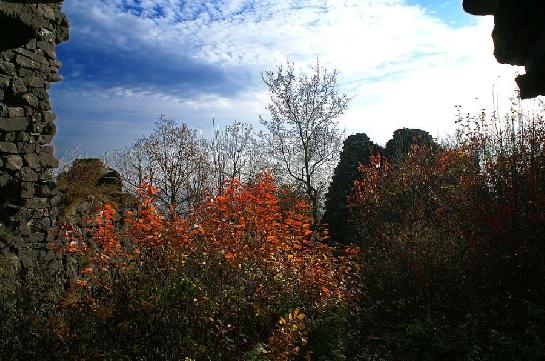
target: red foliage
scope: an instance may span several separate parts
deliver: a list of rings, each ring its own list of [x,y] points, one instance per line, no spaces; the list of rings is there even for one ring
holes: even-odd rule
[[[269,174],[262,174],[254,184],[241,185],[236,179],[228,185],[223,194],[209,198],[186,218],[174,215],[163,217],[155,207],[153,198],[156,191],[152,186],[142,186],[139,191],[142,200],[137,212],[128,212],[120,224],[114,208],[105,204],[89,229],[91,238],[87,240],[75,229],[67,229],[65,251],[81,259],[81,274],[64,301],[65,306],[78,306],[87,302],[98,315],[109,316],[115,306],[107,296],[114,274],[138,267],[153,267],[154,271],[166,273],[188,267],[199,267],[203,270],[226,267],[248,279],[249,284],[255,284],[255,289],[246,301],[253,305],[256,318],[269,317],[287,294],[295,293],[300,301],[298,312],[318,314],[352,301],[357,293],[357,248],[351,248],[335,256],[333,250],[320,241],[328,235],[312,231],[308,204],[298,199],[282,209],[278,195],[278,191]],[[274,336],[268,351],[283,353],[278,347],[293,348],[294,342],[300,344],[303,339],[294,340],[292,336]],[[209,302],[208,293],[195,298],[196,303]],[[280,340],[289,340],[282,347]],[[217,317],[210,313],[209,320]],[[275,332],[283,332],[282,326]],[[226,315],[235,319],[237,315]]]

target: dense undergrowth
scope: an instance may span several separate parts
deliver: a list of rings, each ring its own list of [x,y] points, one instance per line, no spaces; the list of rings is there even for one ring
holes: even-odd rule
[[[141,187],[139,209],[122,215],[106,203],[86,231],[67,226],[57,250],[80,260],[80,274],[58,302],[52,303],[40,294],[48,279],[20,283],[8,258],[0,262],[0,316],[0,359],[56,359],[205,360],[545,360],[545,128],[542,117],[515,117],[503,123],[477,118],[464,121],[455,144],[440,147],[419,146],[395,160],[376,153],[367,165],[360,166],[361,175],[349,199],[349,215],[355,247],[331,248],[326,228],[312,228],[308,205],[283,188],[277,188],[269,175],[261,174],[254,183],[231,182],[220,196],[211,196],[184,218],[173,212],[163,214],[155,208],[153,186]]]
[[[153,201],[154,187],[140,188],[141,203],[137,211],[127,213],[120,228],[115,208],[106,204],[90,225],[87,238],[77,227],[67,226],[64,232],[64,242],[58,250],[78,258],[81,265],[80,275],[62,298],[56,311],[48,316],[48,325],[42,325],[43,339],[53,351],[53,358],[104,359],[288,360],[296,357],[311,358],[316,341],[320,340],[318,348],[323,355],[343,353],[350,337],[348,333],[338,333],[334,339],[326,329],[350,317],[357,308],[357,249],[335,250],[320,242],[325,234],[311,230],[307,204],[301,201],[281,201],[283,194],[277,190],[270,176],[263,174],[252,184],[242,185],[235,181],[230,184],[222,195],[210,198],[187,219],[172,213],[165,217],[158,212]]]
[[[542,117],[527,118],[515,114],[504,121],[482,117],[462,120],[456,145],[437,150],[430,147],[416,147],[399,162],[392,162],[377,155],[369,166],[361,167],[365,179],[357,182],[351,201],[353,223],[362,241],[362,259],[363,293],[361,311],[364,336],[361,347],[381,358],[395,360],[545,360],[545,129]]]

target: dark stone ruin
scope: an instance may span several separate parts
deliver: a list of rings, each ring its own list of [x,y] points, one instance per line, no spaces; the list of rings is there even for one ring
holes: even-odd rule
[[[21,270],[26,273],[31,272],[37,265],[37,259],[46,260],[39,262],[54,273],[59,272],[63,264],[48,248],[48,243],[57,237],[57,207],[53,206],[55,201],[54,186],[49,169],[59,166],[51,142],[55,134],[55,116],[52,112],[48,94],[50,83],[62,80],[58,72],[61,63],[57,60],[55,49],[57,44],[68,39],[69,23],[61,10],[62,0],[47,0],[0,1],[0,226],[0,252],[15,256],[20,262]]]
[[[516,81],[520,90],[520,95],[522,99],[531,98],[545,94],[545,1],[541,0],[463,0],[463,7],[466,12],[475,15],[493,15],[495,24],[492,36],[495,47],[494,54],[499,63],[522,66],[526,68],[526,73],[517,77]]]

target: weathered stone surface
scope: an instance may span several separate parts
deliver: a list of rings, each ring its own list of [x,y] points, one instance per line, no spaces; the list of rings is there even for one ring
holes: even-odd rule
[[[65,79],[64,78],[62,75],[61,75],[57,73],[51,73],[48,79],[49,82],[59,82]]]
[[[34,188],[35,183],[31,182],[21,182],[22,186],[21,195],[21,197],[25,199],[29,199],[33,197],[35,194],[35,186]]]
[[[9,117],[24,117],[24,109],[20,107],[8,107],[8,111]]]
[[[47,123],[52,122],[56,120],[56,116],[55,113],[47,112],[43,112],[43,118]]]
[[[20,78],[17,77],[12,80],[12,84],[11,89],[15,95],[16,94],[27,92],[27,88],[24,83],[24,81]]]
[[[18,48],[13,51],[35,62],[42,64],[48,64],[48,60],[47,59],[42,56],[44,55],[35,51],[31,51],[27,49],[23,48]],[[16,58],[16,63],[17,61],[17,56]]]
[[[28,167],[23,167],[18,174],[21,180],[22,181],[37,182],[39,178],[39,175],[32,169]]]
[[[55,47],[52,43],[44,41],[38,41],[37,44],[38,48],[46,53],[49,58],[52,59],[56,59],[55,48]]]
[[[36,169],[40,167],[40,157],[35,153],[27,153],[23,157],[27,166],[31,168]]]
[[[15,171],[20,170],[23,166],[23,159],[18,155],[8,155],[4,160],[5,166],[8,170]]]
[[[49,96],[45,88],[33,88],[31,91],[31,92],[34,96],[42,101],[45,101],[49,102]],[[41,113],[38,113],[37,116],[41,117]]]
[[[36,61],[21,55],[17,55],[16,58],[16,62],[17,64],[26,68],[37,69],[39,70],[42,69],[43,65]]]
[[[53,168],[58,167],[59,163],[54,154],[47,152],[43,152],[39,154],[40,164],[44,167],[49,168]]]
[[[0,142],[0,153],[17,154],[18,152],[18,150],[16,144],[7,142]]]
[[[54,137],[54,134],[48,134],[50,135],[45,134],[41,134],[37,137],[36,141],[38,144],[43,145],[50,144]],[[58,166],[53,166],[53,168],[57,167]]]
[[[11,79],[9,76],[5,75],[0,75],[0,88],[7,88],[9,86]]]
[[[25,93],[23,96],[24,101],[25,99],[26,104],[34,108],[37,108],[39,104],[39,102],[37,97],[31,93]]]
[[[16,255],[23,267],[29,272],[38,263],[47,258],[50,266],[56,273],[63,264],[60,260],[50,257],[46,242],[54,240],[59,231],[56,229],[58,210],[53,209],[54,185],[48,172],[50,168],[59,166],[52,147],[47,146],[52,140],[56,130],[54,114],[49,112],[51,108],[48,92],[50,81],[58,81],[62,79],[58,74],[58,70],[61,65],[55,54],[55,45],[68,38],[68,22],[61,10],[62,0],[26,0],[22,1],[0,0],[0,198],[0,224],[10,228],[22,238]],[[0,250],[4,246],[0,243]]]
[[[12,75],[16,74],[15,65],[9,62],[5,61],[0,61],[0,72],[4,73],[2,74]]]
[[[28,208],[39,209],[44,209],[49,207],[49,203],[48,199],[44,198],[32,198],[30,199],[29,199],[24,202],[24,206]]]
[[[32,77],[25,78],[25,80],[26,84],[30,87],[37,88],[43,88],[45,87],[45,83],[44,79],[37,77],[34,76]]]
[[[41,100],[38,105],[37,108],[44,111],[48,111],[51,110],[51,106],[49,100]]]
[[[466,12],[476,15],[494,15],[494,28],[492,35],[495,47],[494,54],[498,62],[515,65],[524,66],[527,74],[519,75],[516,80],[520,89],[521,98],[530,98],[545,94],[545,20],[545,1],[539,0],[523,0],[519,1],[507,0],[463,0],[463,7]]]
[[[22,117],[15,117],[11,118],[0,118],[0,130],[5,131],[11,131],[24,130],[28,126],[28,122],[26,118]]]

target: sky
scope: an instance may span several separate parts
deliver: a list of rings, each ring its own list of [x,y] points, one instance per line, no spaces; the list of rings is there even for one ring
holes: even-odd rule
[[[377,143],[384,144],[396,129],[404,127],[425,129],[438,139],[454,132],[455,106],[461,105],[465,112],[476,113],[483,109],[491,109],[494,98],[507,105],[516,88],[513,80],[518,68],[498,64],[493,56],[492,17],[474,17],[463,12],[460,0],[114,0],[68,0],[62,6],[71,23],[71,39],[57,48],[64,81],[53,85],[51,91],[53,109],[57,114],[57,135],[54,142],[58,158],[76,146],[81,155],[93,156],[131,144],[137,138],[150,133],[160,114],[203,131],[204,136],[211,133],[213,118],[220,127],[239,119],[259,127],[259,115],[267,116],[267,90],[260,77],[263,72],[291,61],[299,72],[309,72],[318,58],[321,65],[339,72],[338,86],[340,90],[353,98],[348,109],[338,120],[347,135],[363,131]]]

